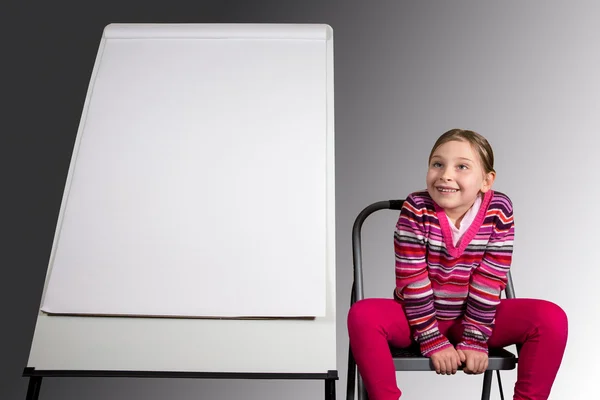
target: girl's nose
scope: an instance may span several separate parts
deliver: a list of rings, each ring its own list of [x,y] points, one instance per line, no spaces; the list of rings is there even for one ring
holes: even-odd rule
[[[448,181],[452,179],[452,177],[448,169],[444,169],[441,174],[440,177],[441,180],[444,181]]]

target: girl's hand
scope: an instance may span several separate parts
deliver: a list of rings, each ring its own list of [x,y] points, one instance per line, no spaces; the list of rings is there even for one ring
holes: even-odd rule
[[[456,373],[458,368],[461,364],[458,352],[454,347],[449,347],[434,353],[430,356],[437,374],[448,375]]]
[[[487,369],[488,365],[488,356],[486,353],[473,350],[457,350],[461,362],[465,364],[463,371],[467,374],[481,374]]]

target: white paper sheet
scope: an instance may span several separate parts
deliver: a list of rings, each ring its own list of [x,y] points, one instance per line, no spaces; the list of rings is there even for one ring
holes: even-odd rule
[[[54,245],[42,310],[49,313],[101,315],[198,316],[244,317],[251,316],[325,316],[326,273],[327,253],[335,250],[327,235],[327,193],[333,186],[332,175],[332,109],[328,109],[327,45],[325,39],[214,38],[174,35],[161,38],[159,28],[150,35],[104,38],[93,76],[73,158]]]

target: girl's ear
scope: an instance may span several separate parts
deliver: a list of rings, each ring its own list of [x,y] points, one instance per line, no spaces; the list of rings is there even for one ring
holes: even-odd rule
[[[496,175],[495,172],[488,172],[484,177],[484,179],[482,183],[481,192],[485,193],[490,190],[495,180]]]

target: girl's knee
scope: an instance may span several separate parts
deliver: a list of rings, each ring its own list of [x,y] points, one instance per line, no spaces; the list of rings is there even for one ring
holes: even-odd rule
[[[369,298],[358,301],[352,305],[349,311],[347,321],[349,329],[369,329],[375,327],[387,326],[392,322],[397,321],[403,313],[402,307],[393,299],[373,298]]]
[[[375,310],[376,305],[373,299],[364,299],[356,302],[352,305],[348,313],[347,323],[349,327],[364,323],[366,319],[367,320],[372,317]]]
[[[552,302],[544,300],[539,300],[537,310],[537,314],[540,324],[544,326],[548,330],[560,336],[564,335],[565,339],[568,333],[568,318],[565,311],[558,305]]]
[[[565,311],[561,307],[554,303],[547,301],[547,308],[546,312],[548,316],[548,318],[552,323],[555,327],[566,331],[568,328],[568,318]]]

